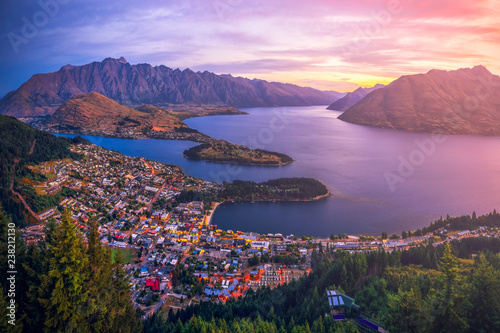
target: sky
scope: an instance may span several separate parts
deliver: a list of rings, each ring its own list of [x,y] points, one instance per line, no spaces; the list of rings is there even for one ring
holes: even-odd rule
[[[109,57],[125,57],[130,64],[145,63],[198,71],[208,70],[216,73],[292,83],[324,90],[348,91],[381,83],[387,84],[402,75],[428,72],[431,68],[449,70],[482,64],[495,74],[500,74],[500,7],[497,0],[249,0],[184,0],[180,1],[158,0],[2,0],[0,6],[0,96],[16,89],[34,74],[57,71],[66,64],[81,65]]]

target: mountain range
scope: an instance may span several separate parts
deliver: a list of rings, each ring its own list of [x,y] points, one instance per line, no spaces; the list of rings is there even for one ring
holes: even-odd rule
[[[385,85],[381,84],[377,84],[370,88],[364,88],[360,87],[353,91],[348,93],[343,97],[339,99],[327,107],[327,109],[332,110],[345,111],[358,102],[364,97],[371,92],[377,89],[384,87]]]
[[[402,76],[387,86],[373,91],[343,113],[339,119],[352,123],[377,127],[420,132],[451,134],[491,135],[500,135],[500,77],[491,73],[483,66],[477,66],[472,68],[465,68],[451,71],[437,70],[432,70],[425,74],[410,75]]]
[[[236,107],[286,106],[326,105],[343,96],[342,92],[322,91],[306,87],[254,79],[253,80],[229,75],[217,75],[208,71],[196,72],[189,69],[173,69],[162,65],[154,67],[148,64],[131,65],[123,57],[119,59],[107,58],[101,62],[94,62],[80,66],[65,65],[57,72],[45,74],[36,74],[17,89],[6,94],[0,101],[0,113],[17,117],[37,117],[51,115],[56,109],[75,95],[96,92],[126,106],[136,106],[144,104],[167,106],[174,104],[195,104],[220,105]]]

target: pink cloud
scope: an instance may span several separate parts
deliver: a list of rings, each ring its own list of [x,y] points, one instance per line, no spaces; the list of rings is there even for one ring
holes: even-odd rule
[[[68,5],[67,10],[43,30],[27,47],[25,64],[52,61],[51,66],[69,63],[82,64],[89,59],[98,60],[110,56],[124,56],[131,62],[148,62],[156,65],[214,71],[220,73],[245,74],[282,81],[292,80],[321,88],[326,87],[355,88],[356,83],[350,79],[357,76],[358,83],[365,84],[367,80],[385,80],[405,74],[425,72],[432,68],[447,69],[485,64],[493,72],[500,73],[497,60],[500,49],[500,12],[496,0],[308,0],[249,0],[188,0],[176,3],[160,0],[153,0],[143,4],[133,0],[111,1],[90,0]],[[384,18],[381,13],[387,13],[390,8],[397,9]]]

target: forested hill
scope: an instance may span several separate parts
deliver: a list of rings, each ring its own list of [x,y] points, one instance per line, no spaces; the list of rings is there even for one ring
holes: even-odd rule
[[[234,180],[232,184],[226,183],[223,191],[220,196],[229,200],[246,201],[263,201],[276,200],[280,201],[313,200],[328,195],[329,192],[325,185],[313,178],[279,178],[260,183],[249,181]]]
[[[0,115],[0,202],[5,210],[12,218],[16,224],[25,224],[29,216],[25,211],[21,202],[13,193],[10,188],[12,184],[13,177],[30,177],[30,172],[25,166],[29,164],[36,164],[45,161],[70,157],[78,159],[78,155],[70,152],[68,148],[71,142],[82,142],[87,140],[80,138],[71,139],[67,138],[57,137],[49,133],[35,129],[9,116]]]

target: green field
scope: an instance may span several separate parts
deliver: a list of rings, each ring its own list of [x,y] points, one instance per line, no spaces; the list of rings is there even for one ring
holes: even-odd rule
[[[111,258],[112,262],[114,262],[117,251],[121,251],[124,259],[124,263],[127,264],[131,263],[134,252],[134,250],[132,249],[112,249],[112,253]]]

